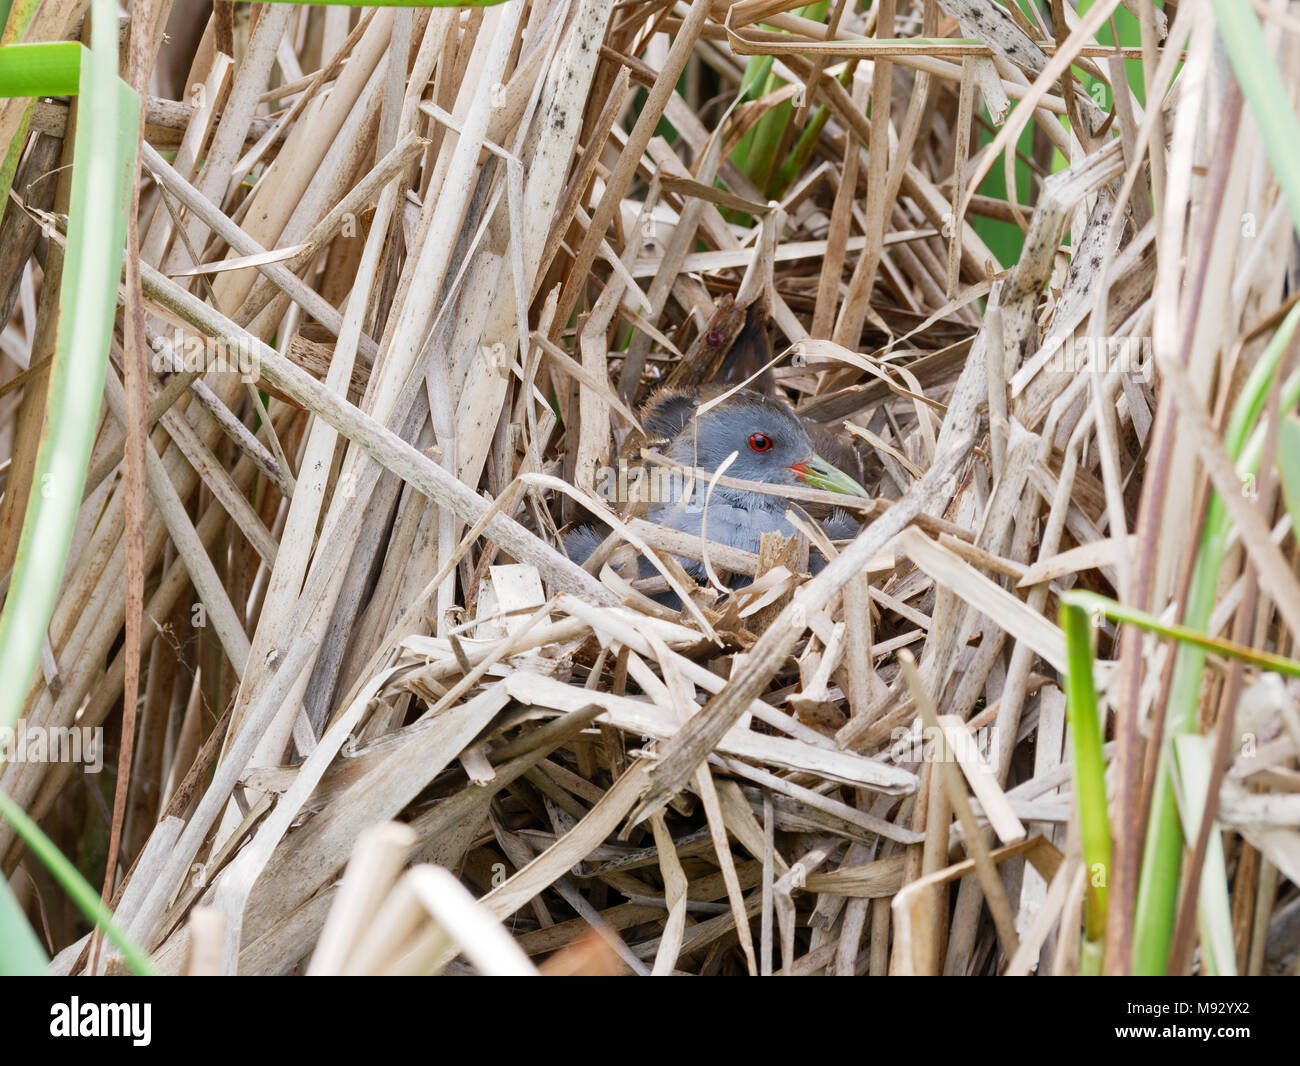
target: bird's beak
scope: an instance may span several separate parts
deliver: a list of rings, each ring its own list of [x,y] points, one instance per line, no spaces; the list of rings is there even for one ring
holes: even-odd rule
[[[789,468],[801,481],[814,487],[843,494],[862,497],[868,497],[866,490],[848,475],[818,455],[814,455],[812,459],[792,464]]]

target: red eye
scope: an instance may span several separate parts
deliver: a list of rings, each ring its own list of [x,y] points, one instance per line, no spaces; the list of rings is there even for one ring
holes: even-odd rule
[[[755,433],[750,436],[748,443],[750,447],[753,451],[761,453],[770,450],[772,446],[772,440],[767,435],[760,433]]]

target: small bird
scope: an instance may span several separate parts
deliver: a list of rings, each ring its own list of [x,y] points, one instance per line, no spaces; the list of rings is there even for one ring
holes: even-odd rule
[[[640,414],[649,443],[656,444],[672,462],[714,474],[734,452],[736,457],[725,471],[726,477],[775,485],[806,485],[852,495],[867,495],[857,482],[817,453],[807,427],[784,401],[755,391],[715,386],[706,388],[662,389],[652,396]],[[785,517],[790,502],[785,497],[717,484],[710,494],[705,483],[683,476],[660,479],[669,489],[648,501],[646,517],[651,522],[757,554],[763,534],[770,531],[789,536],[795,531]],[[564,537],[565,548],[576,562],[584,562],[604,539],[598,530],[587,524],[570,530]],[[844,539],[857,534],[860,525],[845,512],[836,511],[823,523],[831,539]],[[699,581],[706,580],[703,563],[681,559],[682,566]],[[639,563],[639,576],[648,578],[659,572],[643,557]],[[668,606],[679,607],[676,595],[669,593],[653,598]],[[738,588],[750,580],[742,576],[731,584]]]

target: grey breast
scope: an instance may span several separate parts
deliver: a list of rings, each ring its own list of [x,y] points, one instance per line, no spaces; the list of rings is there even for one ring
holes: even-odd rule
[[[646,517],[657,524],[754,553],[758,552],[762,534],[775,531],[789,537],[794,531],[784,516],[787,504],[781,497],[715,488],[708,498],[707,513],[704,504],[705,486],[697,484],[694,492],[672,501],[652,505]],[[704,569],[701,563],[682,559],[683,566],[695,576],[703,576]]]

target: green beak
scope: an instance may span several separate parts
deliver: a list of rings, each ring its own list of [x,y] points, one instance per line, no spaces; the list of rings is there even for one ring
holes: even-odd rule
[[[816,488],[848,495],[866,498],[868,494],[864,488],[848,475],[818,455],[814,455],[811,460],[793,464],[790,468],[800,480]]]

